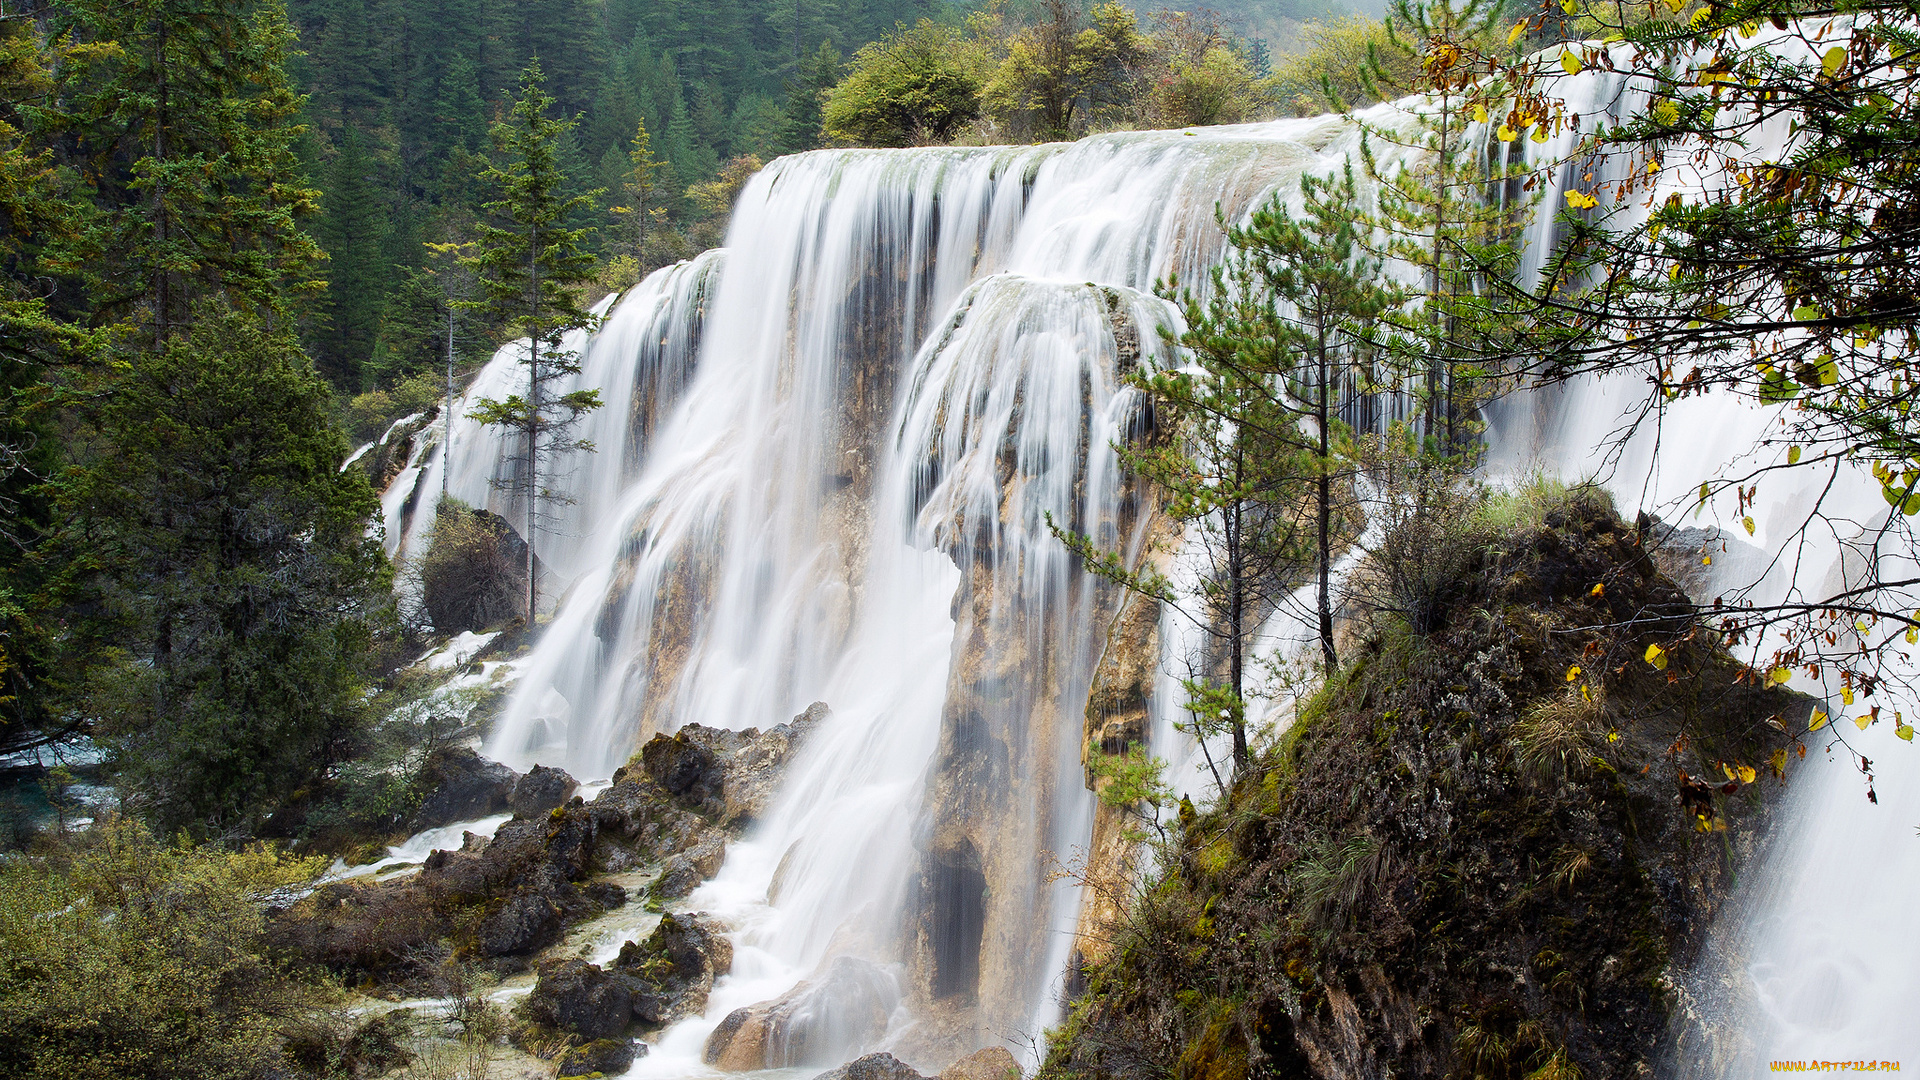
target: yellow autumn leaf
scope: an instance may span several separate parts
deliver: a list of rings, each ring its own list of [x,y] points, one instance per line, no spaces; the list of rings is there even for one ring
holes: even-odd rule
[[[1669,659],[1667,652],[1656,643],[1648,645],[1643,658],[1656,669],[1663,670],[1668,666]]]
[[[1584,209],[1591,208],[1597,205],[1597,200],[1592,196],[1577,190],[1565,192],[1565,198],[1569,205],[1577,209]]]
[[[1725,762],[1720,762],[1719,764],[1725,776],[1728,780],[1732,780],[1736,779],[1737,775],[1733,767]]]
[[[1610,743],[1616,743],[1620,741],[1621,737],[1620,733],[1616,730],[1612,731],[1609,731],[1607,735],[1607,741]]]
[[[1646,166],[1646,173],[1650,175],[1657,173],[1661,167],[1659,162],[1649,161]]]
[[[1841,690],[1841,695],[1843,703],[1849,705],[1853,703],[1854,699],[1854,693],[1850,687],[1843,686]]]
[[[1484,123],[1488,122],[1489,117],[1484,104],[1476,103],[1473,107],[1473,120],[1477,123]]]
[[[1528,23],[1524,20],[1517,23],[1511,28],[1507,37],[1507,45],[1513,45],[1527,29]]]
[[[1578,74],[1583,68],[1581,60],[1570,50],[1563,50],[1559,62],[1568,75]]]
[[[1870,714],[1863,714],[1853,720],[1857,727],[1863,731],[1873,722],[1873,716]]]
[[[1751,516],[1745,516],[1742,520],[1743,527],[1750,536],[1754,534],[1756,530],[1756,524],[1754,520]]]
[[[1664,0],[1670,8],[1676,14],[1685,7],[1688,0]]]
[[[1689,21],[1691,26],[1696,29],[1700,28],[1712,20],[1712,12],[1710,8],[1702,7],[1693,15]]]
[[[1783,747],[1775,750],[1769,760],[1770,766],[1776,775],[1783,775],[1788,761],[1787,752]]]
[[[1567,671],[1565,678],[1566,682],[1572,682],[1578,678],[1582,670],[1579,665],[1571,665]]]
[[[1799,445],[1789,446],[1787,457],[1787,461],[1789,465],[1797,464],[1801,458],[1802,454],[1802,449]]]
[[[1914,729],[1912,725],[1898,724],[1896,727],[1896,736],[1905,741],[1912,742],[1914,737]]]
[[[1826,725],[1828,718],[1828,714],[1821,710],[1815,709],[1810,713],[1808,731],[1817,731]]]
[[[1905,632],[1905,639],[1908,644],[1915,644],[1920,641],[1920,632],[1910,626]]]
[[[1530,137],[1532,142],[1545,144],[1550,136],[1546,125],[1542,124],[1535,127]]]
[[[1604,583],[1597,583],[1590,591],[1589,596],[1604,596]]]
[[[1835,75],[1846,62],[1847,52],[1843,46],[1834,46],[1827,50],[1822,59],[1822,68],[1825,75],[1831,77]]]
[[[1757,774],[1756,770],[1749,766],[1742,764],[1737,769],[1740,781],[1744,784],[1752,784],[1757,778]]]
[[[1791,676],[1791,670],[1783,666],[1776,666],[1769,672],[1768,677],[1770,683],[1777,684],[1784,684],[1790,680]]]
[[[1497,128],[1496,135],[1499,140],[1505,142],[1512,142],[1518,137],[1518,133],[1504,122]]]

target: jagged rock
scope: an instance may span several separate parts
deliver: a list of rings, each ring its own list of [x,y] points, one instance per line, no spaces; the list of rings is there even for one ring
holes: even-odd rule
[[[410,830],[416,832],[506,811],[519,775],[505,765],[484,758],[470,748],[455,745],[437,750],[427,758],[415,784],[426,793],[408,824]]]
[[[728,1015],[710,1036],[702,1053],[706,1063],[724,1071],[737,1072],[786,1067],[814,1061],[831,1060],[871,1044],[885,1032],[888,1019],[899,1000],[898,984],[888,972],[868,962],[851,957],[836,957],[823,975],[802,982],[782,997],[739,1009]]]
[[[715,980],[730,971],[733,955],[731,942],[726,938],[724,924],[702,912],[665,915],[644,942],[627,942],[611,966],[614,971],[635,980],[632,1008],[635,1019],[650,1025],[662,1025],[704,1011]]]
[[[475,935],[475,945],[483,957],[524,956],[559,941],[564,929],[561,907],[547,896],[536,892],[522,892],[512,897],[496,912],[481,923]]]
[[[508,797],[509,808],[517,815],[530,818],[564,805],[578,787],[577,783],[566,771],[537,764],[517,780]]]
[[[703,808],[707,801],[722,796],[726,772],[718,756],[698,739],[697,725],[689,725],[672,735],[658,734],[642,747],[640,754],[643,770],[673,797],[692,808]]]
[[[815,1080],[928,1080],[911,1067],[887,1053],[874,1053],[860,1058],[819,1075]]]
[[[1017,1061],[1010,1052],[1003,1047],[995,1046],[980,1050],[951,1064],[939,1074],[937,1080],[1021,1080],[1022,1072]]]
[[[693,848],[668,859],[661,875],[649,889],[658,899],[677,899],[685,896],[701,883],[714,875],[724,863],[725,851],[724,839],[717,835],[709,835]]]
[[[599,1039],[569,1050],[562,1058],[556,1076],[561,1078],[596,1074],[611,1075],[621,1073],[630,1068],[636,1058],[646,1053],[645,1044],[636,1044],[626,1039]]]
[[[578,959],[548,960],[540,965],[538,981],[520,1009],[525,1018],[544,1027],[581,1036],[591,1040],[602,1040],[625,1034],[633,1018],[633,985],[630,979],[611,975],[594,965]]]
[[[762,818],[771,805],[787,763],[802,741],[830,713],[825,703],[817,702],[791,721],[758,734],[727,763],[723,797],[723,820],[729,824],[745,824]]]

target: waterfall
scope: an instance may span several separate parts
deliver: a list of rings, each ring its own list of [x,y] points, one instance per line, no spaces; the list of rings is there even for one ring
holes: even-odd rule
[[[612,305],[597,330],[568,338],[583,360],[577,386],[599,388],[607,404],[581,430],[598,448],[556,466],[571,496],[539,551],[552,613],[484,750],[511,765],[555,764],[586,778],[606,777],[649,736],[690,723],[764,729],[824,700],[833,711],[792,766],[776,808],[688,901],[735,925],[735,962],[704,1015],[671,1028],[631,1075],[677,1077],[696,1071],[705,1036],[729,1010],[774,998],[844,961],[899,990],[886,1033],[834,1045],[818,1066],[883,1046],[928,1069],[981,1045],[1006,1044],[1032,1064],[1031,1040],[1055,1020],[1079,897],[1052,869],[1088,842],[1093,805],[1081,772],[1082,711],[1116,596],[1074,565],[1045,519],[1117,546],[1137,540],[1142,496],[1120,477],[1110,445],[1142,420],[1141,403],[1120,381],[1129,366],[1163,361],[1162,327],[1177,328],[1179,312],[1153,294],[1156,280],[1200,281],[1225,244],[1215,213],[1233,221],[1274,191],[1297,203],[1299,176],[1332,172],[1359,149],[1358,127],[1341,117],[1191,130],[1121,134],[1044,147],[818,151],[776,160],[745,186],[723,249],[654,273]],[[1856,979],[1888,1001],[1910,1000],[1919,967],[1896,950],[1855,949],[1847,961],[1822,960],[1812,912],[1851,910],[1832,898],[1847,880],[1811,858],[1831,820],[1852,845],[1886,844],[1912,821],[1887,800],[1869,809],[1841,765],[1810,760],[1791,789],[1793,821],[1760,871],[1771,892],[1740,901],[1768,931],[1756,946],[1723,931],[1708,952],[1738,958],[1697,981],[1749,987],[1725,1008],[1797,1010],[1809,987]],[[1624,506],[1670,512],[1705,475],[1753,446],[1768,412],[1724,397],[1681,400],[1631,442],[1604,477]],[[443,470],[452,495],[520,520],[494,482],[510,460],[501,439],[464,417],[474,399],[511,393],[524,376],[509,345],[479,374],[443,438],[426,440],[388,494],[388,548],[404,556],[419,551]],[[1491,469],[1500,474],[1539,468],[1580,476],[1641,388],[1597,381],[1514,401],[1491,415]],[[1644,105],[1646,92],[1625,75],[1587,71],[1562,87],[1586,130]],[[1552,169],[1524,258],[1537,271],[1575,165]],[[1159,753],[1185,758],[1169,730],[1179,690],[1164,678],[1149,692]],[[1759,540],[1775,539],[1809,491],[1770,486]],[[1676,163],[1660,182],[1674,189],[1722,182]],[[1913,770],[1888,752],[1882,790],[1920,783]],[[1527,148],[1543,160],[1571,153],[1575,133]],[[1793,1056],[1849,1056],[1845,1046],[1812,1040]],[[1404,123],[1403,105],[1363,113],[1375,126]],[[1190,648],[1191,631],[1168,625],[1163,649]],[[1913,879],[1912,837],[1900,834],[1900,872]]]

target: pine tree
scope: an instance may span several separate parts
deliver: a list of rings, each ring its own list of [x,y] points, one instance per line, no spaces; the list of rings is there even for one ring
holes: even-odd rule
[[[1338,486],[1353,472],[1351,433],[1341,414],[1343,403],[1373,392],[1380,321],[1404,303],[1405,293],[1384,279],[1381,258],[1366,251],[1360,239],[1360,199],[1350,163],[1337,179],[1301,178],[1304,213],[1296,218],[1277,195],[1228,234],[1234,252],[1204,305],[1188,296],[1183,346],[1209,359],[1209,368],[1233,368],[1275,396],[1274,407],[1260,415],[1281,421],[1263,435],[1304,467],[1316,586],[1316,622],[1326,670],[1336,669],[1331,582],[1335,517],[1341,507]]]
[[[329,256],[324,332],[319,336],[317,353],[322,372],[338,386],[358,389],[375,344],[386,297],[391,289],[392,263],[384,256],[390,225],[374,163],[362,149],[359,134],[349,127],[329,172],[330,182],[317,232]]]
[[[1526,171],[1519,148],[1507,149],[1527,132],[1542,142],[1557,118],[1538,96],[1515,95],[1509,81],[1486,73],[1498,66],[1488,44],[1504,20],[1507,0],[1393,0],[1388,21],[1390,46],[1419,60],[1421,73],[1414,88],[1422,94],[1411,135],[1377,124],[1363,125],[1362,159],[1377,187],[1378,211],[1373,220],[1390,238],[1386,251],[1420,269],[1425,296],[1416,313],[1401,319],[1404,372],[1421,385],[1427,445],[1444,460],[1470,453],[1477,409],[1486,396],[1485,372],[1471,362],[1489,351],[1484,339],[1502,332],[1482,316],[1489,275],[1510,275],[1518,254],[1512,243],[1530,203],[1521,183]],[[1391,143],[1421,151],[1415,162],[1388,169],[1375,154],[1379,143]],[[1495,139],[1473,139],[1475,126],[1494,126]],[[1376,56],[1371,74],[1383,83],[1387,72]],[[1407,88],[1369,85],[1375,95]]]
[[[273,0],[242,8],[209,0],[76,0],[71,13],[82,38],[119,46],[91,51],[64,73],[81,127],[79,149],[103,212],[94,235],[100,257],[91,261],[96,311],[109,320],[131,314],[160,342],[187,326],[199,300],[220,298],[275,320],[289,309],[290,293],[309,287],[308,272],[321,253],[300,222],[314,212],[317,193],[302,184],[294,154],[303,99],[291,88],[285,70],[294,36],[283,9]]]
[[[340,755],[364,715],[369,646],[385,615],[390,572],[365,526],[379,505],[363,473],[339,469],[348,447],[328,417],[329,393],[287,330],[269,331],[250,313],[203,305],[190,329],[169,338],[118,380],[93,416],[96,457],[62,481],[63,529],[57,538],[80,588],[70,649],[94,648],[92,676],[77,694],[76,711],[98,717],[136,806],[161,827],[215,835],[245,828]]]
[[[626,157],[628,168],[623,176],[619,194],[624,203],[610,208],[625,227],[632,257],[646,267],[646,243],[649,230],[657,218],[664,217],[664,210],[655,204],[656,176],[665,163],[653,157],[649,135],[643,119],[638,125]]]
[[[500,194],[485,207],[500,223],[479,225],[479,253],[461,261],[478,272],[483,296],[462,305],[499,318],[526,336],[527,394],[479,401],[474,418],[515,430],[521,443],[506,486],[523,502],[527,556],[527,627],[533,627],[537,610],[536,540],[541,503],[561,496],[541,486],[542,464],[559,453],[592,448],[568,435],[583,414],[601,406],[597,390],[581,390],[549,397],[551,385],[579,373],[578,356],[559,347],[563,333],[589,325],[591,317],[581,305],[576,287],[590,279],[595,261],[585,248],[586,229],[567,227],[567,218],[592,202],[588,195],[564,195],[568,180],[559,167],[560,142],[573,123],[547,115],[555,101],[543,89],[544,77],[537,59],[524,72],[521,91],[507,119],[493,126],[492,139],[498,160],[482,175]]]

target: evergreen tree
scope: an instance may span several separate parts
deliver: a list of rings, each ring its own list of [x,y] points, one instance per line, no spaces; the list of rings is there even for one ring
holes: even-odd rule
[[[102,728],[134,804],[169,832],[183,827],[207,835],[243,830],[338,757],[363,717],[369,645],[386,609],[390,574],[378,544],[365,531],[379,505],[363,473],[339,468],[349,448],[328,419],[328,392],[286,330],[268,330],[248,312],[202,307],[191,330],[171,337],[121,375],[93,418],[98,437],[90,461],[63,481],[61,547],[75,569],[82,605],[100,614],[76,631],[70,647],[94,650],[95,668],[76,708],[102,718]]]
[[[1277,195],[1228,233],[1233,255],[1214,275],[1213,288],[1203,303],[1191,295],[1184,297],[1187,329],[1179,341],[1211,370],[1226,371],[1274,396],[1270,406],[1234,419],[1236,423],[1274,424],[1261,435],[1301,469],[1307,533],[1316,578],[1316,623],[1326,670],[1336,669],[1330,568],[1335,549],[1334,524],[1342,500],[1340,490],[1353,471],[1350,430],[1340,414],[1343,402],[1373,391],[1379,321],[1405,301],[1404,293],[1384,280],[1381,259],[1365,251],[1359,235],[1360,201],[1350,164],[1337,179],[1301,178],[1304,213],[1296,218]],[[1280,517],[1299,512],[1278,504],[1267,511]]]
[[[610,208],[624,227],[630,246],[630,254],[644,267],[646,263],[646,243],[649,230],[656,218],[664,216],[664,211],[655,205],[656,177],[664,163],[652,156],[651,142],[645,123],[640,121],[626,156],[627,168],[623,176],[619,194],[625,204]]]
[[[475,418],[515,430],[521,442],[508,484],[524,507],[527,571],[526,622],[533,626],[537,609],[536,541],[541,503],[561,496],[542,487],[542,464],[557,454],[592,447],[568,436],[581,415],[600,406],[598,392],[591,389],[550,396],[551,385],[580,372],[577,355],[559,348],[563,333],[589,325],[591,316],[581,307],[577,287],[590,278],[594,262],[584,247],[587,229],[567,227],[567,218],[592,202],[588,195],[565,195],[567,180],[559,165],[560,144],[573,122],[548,116],[554,99],[544,91],[541,67],[537,60],[527,67],[509,118],[494,126],[491,137],[499,160],[483,174],[500,195],[486,206],[500,224],[481,223],[477,254],[461,261],[479,274],[483,296],[463,306],[489,313],[526,335],[527,393],[479,402]]]
[[[284,71],[294,36],[281,7],[272,0],[243,8],[209,0],[75,0],[71,15],[86,40],[118,46],[88,52],[65,73],[82,127],[79,147],[103,212],[93,241],[102,256],[93,262],[95,308],[108,319],[131,315],[161,341],[184,327],[201,299],[223,299],[274,318],[287,309],[290,290],[302,286],[320,251],[300,222],[314,211],[316,193],[301,183],[294,154],[302,97],[294,92]]]
[[[373,350],[392,273],[385,242],[390,231],[382,190],[372,160],[363,152],[358,133],[349,127],[329,172],[330,184],[316,232],[329,255],[327,290],[324,306],[326,326],[318,337],[316,352],[321,371],[336,385],[358,387]]]
[[[1424,433],[1432,451],[1449,460],[1467,453],[1477,431],[1476,412],[1488,393],[1487,372],[1473,362],[1489,352],[1488,339],[1508,332],[1485,316],[1487,296],[1495,290],[1488,278],[1510,276],[1518,255],[1512,241],[1532,200],[1523,192],[1524,155],[1502,149],[1526,135],[1543,142],[1558,118],[1539,95],[1516,94],[1508,80],[1485,75],[1493,58],[1489,44],[1505,17],[1506,0],[1394,0],[1387,23],[1390,47],[1419,60],[1421,74],[1413,87],[1422,93],[1411,137],[1381,125],[1363,125],[1362,158],[1379,191],[1376,224],[1389,235],[1388,252],[1420,269],[1425,299],[1414,314],[1400,319],[1403,371],[1419,384],[1425,402]],[[1420,150],[1413,162],[1387,168],[1374,152],[1382,141]],[[1386,81],[1388,68],[1375,56],[1368,90],[1375,94],[1403,89],[1372,84]],[[1492,140],[1472,138],[1474,124],[1495,128]]]

